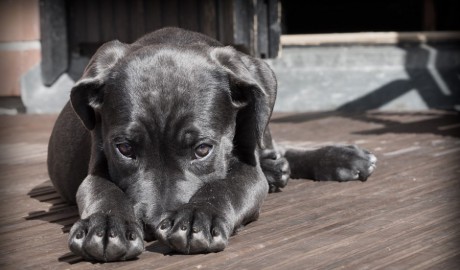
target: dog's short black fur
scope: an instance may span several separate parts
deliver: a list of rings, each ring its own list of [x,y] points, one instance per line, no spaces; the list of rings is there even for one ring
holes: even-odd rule
[[[92,58],[82,77],[72,89],[70,100],[58,118],[49,143],[48,169],[52,182],[58,191],[67,201],[77,203],[81,218],[70,230],[69,246],[73,252],[89,260],[106,261],[125,260],[138,256],[144,249],[144,239],[148,241],[156,239],[181,253],[221,252],[226,246],[229,238],[240,226],[257,219],[261,205],[268,192],[284,187],[290,177],[344,181],[357,179],[365,181],[375,168],[376,156],[354,146],[331,146],[310,151],[289,149],[281,151],[275,147],[267,127],[275,100],[277,85],[274,73],[264,62],[227,47],[204,35],[175,28],[166,28],[145,36],[131,45],[114,41],[104,44]]]

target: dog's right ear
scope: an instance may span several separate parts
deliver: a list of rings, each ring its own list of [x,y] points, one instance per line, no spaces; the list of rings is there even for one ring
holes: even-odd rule
[[[70,98],[71,104],[74,110],[88,130],[94,129],[96,120],[94,108],[100,107],[103,102],[103,91],[101,91],[111,71],[121,58],[125,56],[129,45],[116,41],[111,41],[101,46],[93,56],[85,69],[83,76],[77,82],[71,91]]]

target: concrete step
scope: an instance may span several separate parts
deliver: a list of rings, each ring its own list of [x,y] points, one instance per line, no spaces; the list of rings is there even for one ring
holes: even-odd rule
[[[430,108],[460,110],[460,45],[455,43],[437,44],[376,45],[370,46],[357,45],[335,46],[288,46],[283,48],[281,57],[267,61],[276,73],[279,86],[277,102],[275,106],[275,111],[316,111],[333,110],[356,111],[373,109],[386,110],[422,110]]]

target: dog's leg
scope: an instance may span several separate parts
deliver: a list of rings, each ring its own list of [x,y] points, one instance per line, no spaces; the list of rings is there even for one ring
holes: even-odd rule
[[[69,246],[72,251],[88,260],[109,261],[127,259],[137,256],[143,249],[143,233],[134,215],[133,208],[123,192],[111,182],[101,177],[87,174],[90,161],[91,135],[76,116],[69,104],[67,104],[57,120],[49,143],[48,162],[49,174],[54,185],[63,198],[70,203],[77,203],[80,213],[81,220],[75,223],[70,231]],[[93,146],[93,150],[99,148]]]
[[[232,164],[226,179],[221,179],[210,182],[201,187],[187,203],[176,210],[167,213],[157,227],[157,238],[175,250],[185,254],[222,251],[226,246],[229,238],[240,226],[257,219],[261,205],[268,192],[268,185],[259,166],[251,166],[235,160]]]
[[[377,159],[376,156],[366,150],[353,145],[338,145],[334,146],[328,146],[313,150],[299,149],[286,149],[283,154],[288,161],[291,169],[291,178],[305,178],[318,181],[325,180],[330,180],[342,182],[344,181],[359,180],[364,182],[375,171]]]
[[[283,157],[276,144],[272,139],[269,128],[267,128],[264,134],[264,144],[266,148],[262,150],[259,150],[259,159],[261,167],[264,173],[269,185],[269,193],[281,191],[279,189],[285,187],[289,179],[290,175],[290,167],[287,159]]]
[[[58,193],[70,204],[76,204],[75,196],[78,188],[88,173],[88,165],[90,160],[91,138],[91,134],[82,124],[75,114],[70,104],[68,102],[57,119],[51,135],[48,147],[48,157],[47,162],[50,179]]]
[[[76,254],[81,256],[88,260],[107,261],[124,260],[133,258],[140,254],[144,249],[142,229],[135,217],[133,208],[123,192],[111,182],[101,177],[93,175],[88,175],[80,186],[77,193],[77,202],[80,213],[81,219],[73,225],[70,232],[69,245],[70,249]]]

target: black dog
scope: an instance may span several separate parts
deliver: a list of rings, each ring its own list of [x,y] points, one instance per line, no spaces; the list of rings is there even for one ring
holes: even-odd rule
[[[144,240],[159,240],[178,252],[187,253],[217,252],[225,249],[229,237],[241,226],[257,219],[261,205],[268,192],[285,186],[290,176],[322,180],[366,180],[375,168],[376,156],[354,146],[331,146],[312,151],[292,150],[281,151],[276,149],[267,127],[275,100],[277,85],[274,73],[263,61],[248,56],[203,35],[175,28],[166,28],[147,35],[132,44],[125,44],[115,41],[104,44],[92,58],[83,75],[71,91],[71,99],[58,118],[49,143],[48,166],[50,177],[58,192],[68,201],[77,203],[81,218],[70,230],[69,249],[89,260],[110,261],[131,259],[144,250]]]

